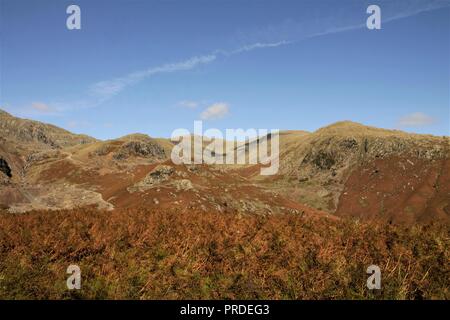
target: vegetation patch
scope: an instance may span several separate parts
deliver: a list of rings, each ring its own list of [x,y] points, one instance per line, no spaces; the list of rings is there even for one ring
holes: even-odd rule
[[[89,208],[64,211],[36,211],[22,214],[0,213],[0,299],[416,299],[449,299],[450,280],[448,226],[436,224],[409,227],[373,222],[362,223],[345,219],[306,218],[301,215],[242,215],[174,210],[163,212],[144,209],[100,211]],[[68,291],[66,268],[75,263],[81,268],[82,281],[81,290]],[[368,290],[366,268],[374,263],[381,268],[382,290]]]

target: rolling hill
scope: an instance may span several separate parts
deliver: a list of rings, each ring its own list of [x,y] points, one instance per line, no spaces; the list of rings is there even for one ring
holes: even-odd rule
[[[259,176],[260,165],[176,165],[171,162],[170,155],[173,144],[169,139],[157,139],[141,134],[133,134],[113,140],[102,141],[83,135],[77,135],[48,124],[16,118],[2,111],[0,115],[1,142],[0,147],[0,206],[12,212],[23,212],[35,209],[69,209],[77,207],[90,206],[108,210],[142,207],[158,209],[192,210],[254,214],[298,213],[309,216],[326,216],[332,219],[349,216],[360,219],[381,219],[386,221],[407,224],[439,220],[448,223],[450,215],[450,180],[449,137],[411,134],[399,131],[375,128],[348,121],[339,122],[310,133],[305,131],[280,131],[280,171],[274,176]]]

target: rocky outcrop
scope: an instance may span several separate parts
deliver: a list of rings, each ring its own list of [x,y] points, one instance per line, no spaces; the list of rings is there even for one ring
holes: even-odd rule
[[[114,155],[113,158],[117,160],[123,160],[133,156],[148,158],[163,160],[166,156],[164,149],[157,143],[152,141],[130,141],[124,143],[118,150]]]
[[[440,162],[449,157],[449,138],[405,133],[397,130],[388,130],[370,127],[347,121],[334,124],[320,129],[301,140],[296,144],[292,143],[293,147],[282,150],[280,174],[285,180],[285,195],[292,194],[294,200],[303,202],[318,209],[334,212],[337,208],[345,184],[351,174],[361,166],[367,166],[376,161],[384,161],[395,165],[400,158],[414,162],[423,162],[429,165]],[[416,173],[412,170],[407,170],[402,174],[412,178]]]
[[[187,179],[180,179],[182,180],[177,180],[173,181],[172,185],[173,185],[176,187],[177,191],[184,191],[193,190],[194,188],[191,181]]]
[[[142,191],[147,190],[169,180],[170,177],[175,173],[175,169],[173,167],[166,165],[159,165],[153,169],[145,178],[127,189],[131,193],[138,191]]]
[[[384,158],[394,156],[402,156],[428,160],[437,160],[442,159],[448,156],[447,142],[445,138],[426,141],[416,140],[399,136],[385,137],[362,136],[357,138],[351,137],[327,136],[313,140],[301,163],[304,164],[310,163],[320,170],[330,170],[345,164],[355,164],[370,161],[379,158]]]

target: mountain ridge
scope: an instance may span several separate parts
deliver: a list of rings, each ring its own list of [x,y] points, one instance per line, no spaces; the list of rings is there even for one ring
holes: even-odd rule
[[[334,218],[344,216],[366,219],[381,219],[401,223],[413,223],[435,219],[450,221],[450,182],[449,141],[448,137],[411,134],[400,131],[375,128],[348,121],[341,121],[311,132],[299,130],[280,131],[280,170],[275,176],[259,176],[260,165],[174,165],[170,160],[171,149],[175,145],[168,139],[151,137],[144,134],[136,133],[109,140],[99,140],[35,121],[17,118],[3,111],[0,114],[0,157],[2,164],[0,171],[0,206],[14,212],[22,212],[37,209],[68,209],[80,206],[93,206],[107,210],[118,208],[145,206],[168,209],[184,205],[194,210],[256,214],[293,213]]]

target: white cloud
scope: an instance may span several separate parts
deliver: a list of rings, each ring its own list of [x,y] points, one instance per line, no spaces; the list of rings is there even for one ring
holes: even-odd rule
[[[197,108],[200,104],[200,102],[195,101],[183,100],[185,101],[180,101],[178,104],[179,106],[191,109],[193,109]]]
[[[415,113],[410,114],[400,118],[399,123],[398,121],[399,126],[404,127],[414,127],[427,126],[435,123],[436,119],[423,113],[419,112],[415,112]]]
[[[222,118],[229,114],[229,105],[226,103],[220,102],[222,103],[215,103],[210,106],[206,109],[200,114],[200,118],[203,120],[213,120]]]
[[[45,103],[37,102],[33,102],[31,105],[31,109],[38,112],[43,113],[47,113],[52,112],[52,108],[46,104]]]

